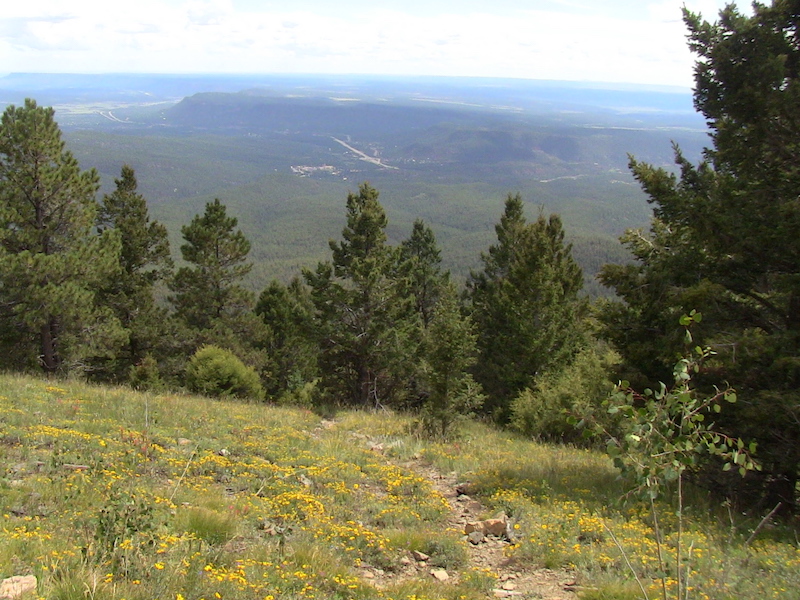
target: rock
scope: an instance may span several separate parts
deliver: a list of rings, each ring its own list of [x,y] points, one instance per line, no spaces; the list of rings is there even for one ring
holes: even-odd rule
[[[225,457],[229,456],[230,455],[230,451],[226,448],[223,448],[218,451],[218,455]]]
[[[365,570],[362,575],[365,579],[374,579],[375,575],[373,572]]]
[[[501,537],[505,535],[507,531],[507,520],[495,518],[496,519],[488,519],[482,522],[483,526],[483,533],[486,535],[492,535],[497,537]]]
[[[36,577],[32,575],[26,576],[14,576],[3,580],[0,584],[0,599],[15,599],[20,597],[27,593],[36,591],[37,585],[37,581]]]
[[[471,483],[466,482],[460,483],[455,486],[455,491],[460,495],[470,495],[474,489]]]
[[[442,569],[431,569],[430,573],[437,581],[444,582],[449,580],[449,576],[446,570]]]
[[[502,518],[489,519],[482,521],[470,522],[466,523],[464,532],[467,536],[473,532],[480,532],[487,536],[503,537],[507,532],[507,519],[504,514]]]
[[[430,556],[422,552],[418,551],[412,551],[411,554],[413,558],[417,561],[422,562],[428,561],[430,557]]]
[[[484,510],[481,503],[470,499],[470,501],[466,503],[465,508],[468,512],[475,513],[479,513]]]
[[[501,587],[502,589],[506,591],[512,591],[516,589],[518,585],[510,581],[506,581]]]
[[[413,561],[409,558],[405,556],[403,556],[402,558],[401,556],[400,562],[402,565],[407,566],[411,565]]]
[[[500,589],[494,589],[493,592],[494,597],[499,598],[506,598],[511,596],[511,594],[507,591]]]
[[[176,443],[180,446],[184,446],[191,445],[192,441],[186,438],[178,438]]]
[[[480,531],[471,531],[467,537],[469,542],[473,544],[473,545],[477,545],[485,541],[485,535]]]
[[[468,535],[474,532],[479,532],[483,533],[483,527],[482,522],[478,521],[479,522],[466,522],[464,532],[467,536]]]

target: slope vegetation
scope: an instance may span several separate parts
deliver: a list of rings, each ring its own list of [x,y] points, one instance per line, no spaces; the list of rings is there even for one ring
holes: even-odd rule
[[[661,589],[651,527],[638,506],[617,504],[624,487],[604,457],[593,452],[538,445],[476,425],[468,426],[457,442],[431,443],[409,435],[410,419],[395,414],[344,412],[327,419],[301,409],[222,402],[174,394],[158,396],[73,383],[41,381],[18,376],[1,376],[0,381],[0,577],[36,575],[39,598],[163,598],[320,598],[472,599],[493,597],[630,598],[639,593],[630,580],[628,560],[652,596]],[[697,598],[754,597],[797,597],[800,552],[795,545],[765,540],[744,549],[735,530],[719,534],[699,505],[691,514],[692,582]],[[501,535],[467,542],[462,525],[502,513],[509,519]]]

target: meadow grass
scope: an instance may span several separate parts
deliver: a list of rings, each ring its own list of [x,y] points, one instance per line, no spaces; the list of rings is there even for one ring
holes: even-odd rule
[[[627,488],[603,455],[585,450],[540,445],[475,423],[467,426],[457,441],[435,444],[410,435],[411,418],[387,412],[341,412],[328,421],[310,411],[173,394],[142,394],[123,389],[4,375],[0,379],[0,577],[36,574],[41,599],[185,600],[233,598],[432,599],[470,600],[490,596],[497,574],[469,568],[461,532],[447,531],[448,504],[425,477],[407,465],[414,457],[462,480],[490,511],[504,511],[512,518],[514,543],[507,547],[508,559],[521,568],[540,566],[573,570],[586,600],[642,597],[632,580],[631,564],[652,599],[676,584],[659,573],[648,507],[619,501]],[[800,551],[786,528],[745,547],[749,524],[719,523],[710,507],[698,503],[686,519],[685,546],[690,549],[690,598],[800,598]],[[412,549],[424,552],[453,575],[449,583],[435,582],[424,570],[416,577],[401,576],[402,560]],[[668,546],[674,539],[675,516],[664,506],[660,512]],[[364,576],[368,569],[389,574],[379,585]]]

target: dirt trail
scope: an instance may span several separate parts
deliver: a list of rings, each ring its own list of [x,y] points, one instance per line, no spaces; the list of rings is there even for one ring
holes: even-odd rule
[[[465,542],[468,550],[468,568],[488,569],[497,576],[495,587],[487,594],[487,598],[508,598],[516,600],[577,600],[578,587],[574,573],[564,569],[556,570],[535,567],[508,557],[504,551],[511,543],[506,539],[487,535],[484,540],[476,544]],[[459,483],[454,473],[444,475],[420,457],[404,462],[399,465],[415,472],[429,481],[434,489],[445,498],[451,509],[447,519],[446,528],[464,532],[466,524],[486,518],[489,513],[488,508],[478,501],[459,491]],[[364,565],[363,576],[379,588],[385,588],[400,580],[419,577],[421,571],[433,571],[425,562],[406,559],[404,568],[396,572],[390,572]],[[385,456],[383,444],[364,434],[353,434],[375,452]],[[319,429],[329,429],[335,426],[335,421],[324,420]]]
[[[506,540],[489,536],[482,542],[477,544],[467,543],[469,555],[469,567],[489,569],[498,576],[497,583],[489,598],[513,598],[521,600],[535,599],[542,600],[576,600],[577,592],[575,576],[568,571],[534,568],[506,556],[504,550],[510,543]],[[463,532],[466,524],[485,518],[489,510],[476,500],[458,492],[458,483],[454,475],[443,475],[419,460],[403,465],[426,477],[438,492],[444,496],[450,505],[451,510],[447,526]]]

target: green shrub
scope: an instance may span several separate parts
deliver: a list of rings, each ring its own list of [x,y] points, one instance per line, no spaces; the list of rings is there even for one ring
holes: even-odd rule
[[[581,441],[581,432],[569,423],[568,418],[570,414],[583,414],[586,407],[599,407],[608,396],[613,388],[613,383],[609,377],[612,365],[618,361],[618,356],[614,352],[602,347],[589,347],[578,353],[573,361],[561,370],[543,375],[537,380],[533,389],[525,388],[512,403],[512,423],[515,429],[526,435],[542,440],[575,443]]]
[[[166,387],[161,377],[159,370],[158,363],[152,355],[147,354],[140,362],[130,367],[129,372],[129,385],[134,389],[142,391],[163,391]]]
[[[186,373],[187,386],[194,392],[208,396],[262,399],[264,395],[264,391],[257,373],[253,368],[247,366],[229,350],[210,345],[206,345],[199,349],[190,360]]]

